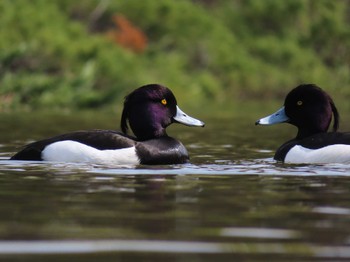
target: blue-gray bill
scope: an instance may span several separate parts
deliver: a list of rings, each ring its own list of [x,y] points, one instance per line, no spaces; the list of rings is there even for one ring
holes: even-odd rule
[[[177,106],[176,107],[177,111],[176,112],[176,116],[172,118],[177,122],[188,126],[197,126],[202,127],[206,124],[205,123],[199,120],[189,116],[185,113]]]
[[[284,106],[281,108],[276,112],[266,117],[260,119],[255,122],[256,125],[272,125],[274,124],[287,122],[289,121],[289,117],[286,115]]]

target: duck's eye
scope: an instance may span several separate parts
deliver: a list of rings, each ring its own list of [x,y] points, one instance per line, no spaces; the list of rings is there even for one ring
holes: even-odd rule
[[[165,105],[167,104],[167,100],[166,99],[162,99],[161,102],[164,106]]]
[[[303,101],[299,100],[298,102],[297,100],[297,105],[299,106],[303,105]]]

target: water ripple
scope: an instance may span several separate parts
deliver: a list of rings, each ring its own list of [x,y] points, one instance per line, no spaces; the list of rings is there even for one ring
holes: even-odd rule
[[[280,176],[350,176],[350,165],[344,164],[328,164],[306,165],[294,165],[279,163],[275,162],[271,157],[264,159],[257,159],[238,161],[234,162],[230,161],[219,160],[213,164],[194,164],[172,165],[146,166],[134,166],[128,165],[111,167],[111,166],[96,165],[81,163],[67,163],[28,161],[18,161],[0,160],[0,171],[6,171],[26,172],[33,169],[49,171],[50,170],[68,174],[73,171],[77,171],[90,173],[112,175],[192,175],[257,175]]]
[[[0,241],[0,255],[17,255],[40,254],[79,254],[98,253],[119,252],[168,253],[191,254],[189,253],[204,254],[268,254],[302,256],[322,258],[335,258],[350,259],[350,247],[344,246],[328,246],[314,245],[303,243],[299,244],[293,243],[243,243],[239,242],[235,243],[200,242],[178,241],[167,241],[155,240],[151,241],[143,240],[85,240],[81,241],[77,240],[60,240],[56,241]]]

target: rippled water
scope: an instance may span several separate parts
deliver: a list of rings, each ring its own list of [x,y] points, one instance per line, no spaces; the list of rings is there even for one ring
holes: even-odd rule
[[[254,127],[255,116],[204,119],[208,125],[203,129],[174,126],[169,128],[169,134],[183,141],[191,155],[191,164],[158,166],[130,166],[114,167],[80,164],[7,161],[8,157],[23,144],[39,138],[81,128],[113,128],[116,124],[113,115],[96,116],[84,113],[78,117],[47,114],[36,116],[2,115],[0,130],[0,259],[7,261],[164,261],[257,261],[350,260],[350,165],[285,165],[272,160],[274,150],[284,141],[292,136],[295,130],[289,126],[265,127]]]

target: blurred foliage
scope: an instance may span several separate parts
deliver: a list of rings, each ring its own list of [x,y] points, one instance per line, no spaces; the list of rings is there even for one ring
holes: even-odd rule
[[[149,83],[161,83],[171,88],[181,104],[200,108],[207,103],[219,105],[252,99],[282,98],[293,87],[301,83],[315,83],[327,90],[334,96],[349,98],[350,69],[350,0],[206,0],[117,0],[86,0],[82,1],[60,0],[1,0],[0,5],[0,110],[56,108],[92,108],[108,106],[115,104],[122,105],[122,98],[134,88]]]

